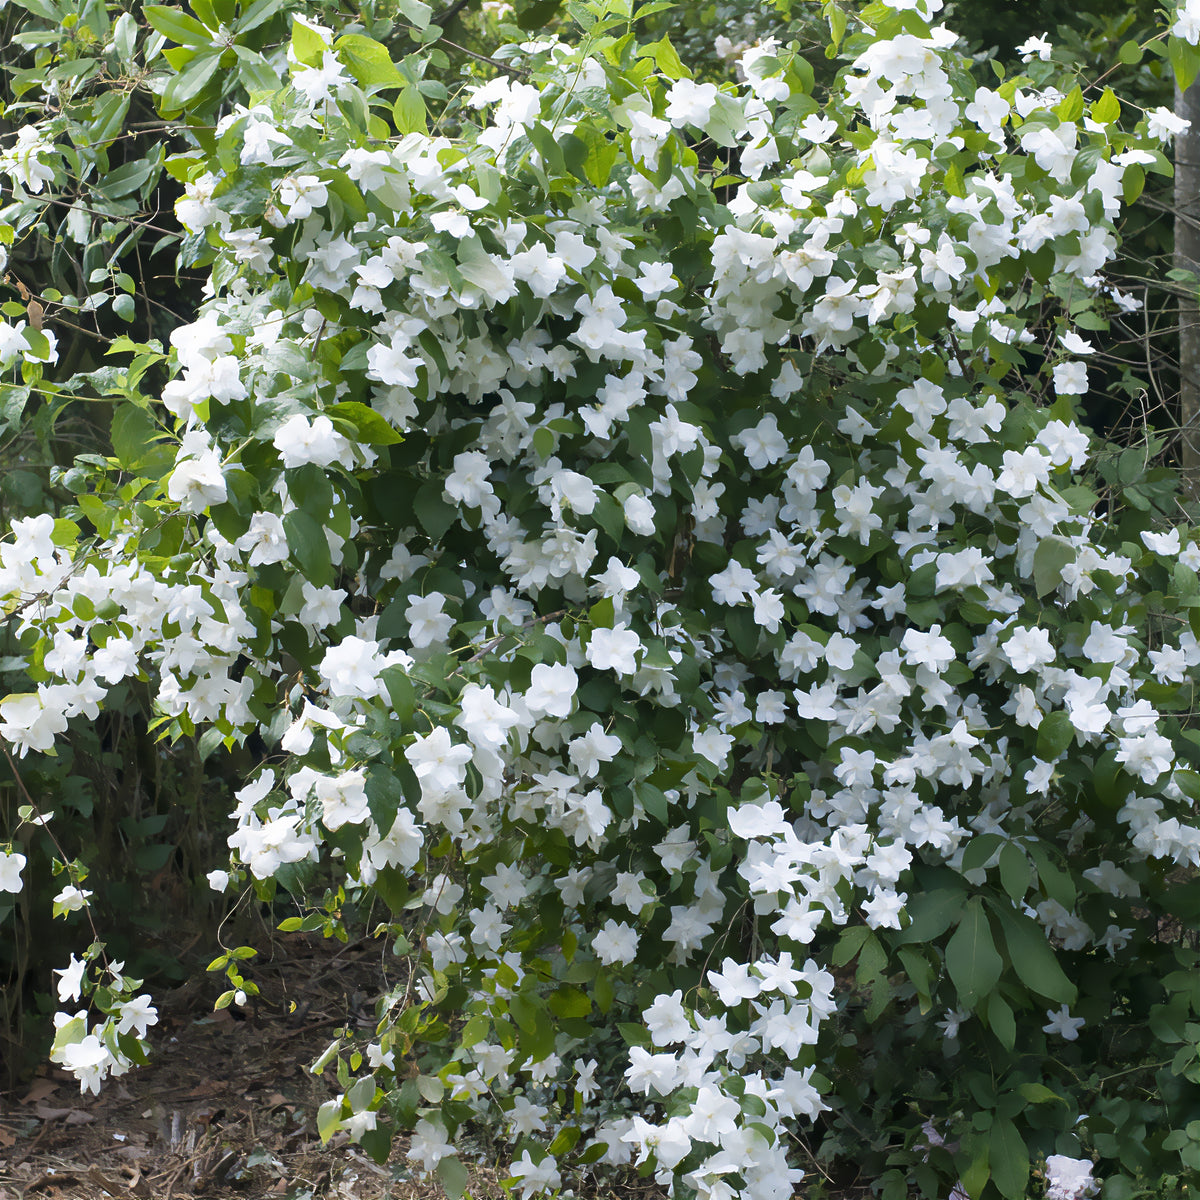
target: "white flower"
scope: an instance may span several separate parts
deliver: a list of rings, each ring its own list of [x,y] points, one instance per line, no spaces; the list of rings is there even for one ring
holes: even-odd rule
[[[525,703],[531,714],[535,716],[543,714],[561,718],[569,717],[578,684],[578,678],[574,669],[568,665],[548,664],[536,664],[532,669],[530,688],[525,694]]]
[[[185,512],[200,513],[211,505],[223,503],[227,497],[227,489],[223,474],[220,454],[202,430],[196,430],[185,434],[177,454],[176,465],[168,484],[168,494]]]
[[[618,625],[611,629],[599,628],[593,629],[586,651],[588,662],[598,670],[613,670],[622,675],[632,675],[637,669],[637,653],[642,647],[641,639],[636,632],[623,625]]]
[[[1093,1164],[1090,1160],[1076,1159],[1063,1155],[1051,1155],[1046,1158],[1046,1200],[1081,1200],[1094,1195],[1099,1188],[1099,1183],[1092,1178]]]
[[[632,962],[637,952],[639,938],[636,930],[628,924],[609,919],[593,938],[593,949],[602,963],[609,965],[616,963],[626,964]]]
[[[61,1049],[60,1060],[62,1065],[80,1081],[81,1092],[89,1091],[98,1095],[100,1084],[115,1064],[106,1046],[95,1034],[89,1034],[80,1041],[68,1044]]]
[[[1060,1036],[1065,1040],[1072,1041],[1077,1040],[1079,1030],[1085,1023],[1084,1018],[1071,1018],[1067,1004],[1063,1004],[1057,1011],[1046,1010],[1047,1024],[1042,1027],[1044,1032]]]
[[[672,83],[665,115],[676,126],[689,125],[703,127],[717,98],[718,90],[715,84],[705,83],[698,84],[688,79],[679,79]]]
[[[1055,652],[1047,631],[1039,628],[1019,628],[1003,645],[1003,651],[1015,671],[1023,673],[1053,662],[1055,658]]]
[[[132,1033],[140,1039],[146,1036],[149,1026],[157,1024],[158,1018],[157,1010],[151,1003],[151,997],[145,993],[118,1006],[120,1017],[117,1029],[120,1034]]]
[[[26,863],[26,856],[10,850],[0,856],[0,890],[12,893],[19,893],[22,888],[21,874]]]
[[[54,973],[60,977],[57,987],[57,991],[60,1002],[65,1003],[68,999],[78,1001],[81,996],[86,968],[86,960],[79,960],[72,954],[68,967],[63,969],[55,969]]]
[[[733,436],[731,442],[742,449],[750,466],[756,470],[761,470],[778,461],[787,453],[790,444],[778,428],[777,417],[773,414],[768,414],[755,426]]]
[[[84,908],[92,895],[92,891],[85,889],[81,889],[73,885],[68,885],[54,898],[53,903],[56,910],[64,913],[78,911]]]
[[[1035,57],[1043,61],[1049,61],[1053,47],[1051,43],[1046,40],[1045,35],[1035,35],[1030,37],[1016,49],[1021,56],[1024,63],[1029,63]]]
[[[1053,376],[1056,395],[1082,395],[1088,392],[1088,378],[1086,364],[1074,361],[1057,364],[1053,369]]]
[[[327,650],[319,667],[320,675],[327,685],[331,695],[367,699],[383,694],[383,684],[380,675],[385,668],[392,665],[411,666],[411,659],[401,651],[394,651],[387,654],[380,653],[379,643],[349,635],[338,645]]]
[[[444,643],[455,624],[454,616],[444,611],[447,597],[438,591],[433,591],[425,596],[414,597],[405,610],[405,618],[410,624],[409,638],[414,648],[424,648],[431,645]]]
[[[1149,136],[1161,141],[1166,142],[1190,128],[1191,122],[1184,118],[1178,116],[1166,107],[1159,106],[1147,113],[1147,132]]]
[[[513,1177],[518,1183],[525,1198],[557,1189],[561,1186],[562,1180],[556,1161],[552,1156],[546,1155],[538,1164],[533,1161],[528,1150],[524,1150],[519,1160],[513,1162],[510,1168]]]
[[[353,450],[348,439],[334,429],[328,416],[320,415],[311,421],[302,415],[296,415],[284,423],[275,433],[272,440],[281,457],[284,468],[291,469],[310,463],[325,467],[337,462],[349,466],[353,460]]]
[[[302,220],[312,215],[315,209],[324,207],[328,199],[327,189],[318,177],[313,175],[286,176],[280,186],[280,200],[288,208],[288,216],[293,220]]]

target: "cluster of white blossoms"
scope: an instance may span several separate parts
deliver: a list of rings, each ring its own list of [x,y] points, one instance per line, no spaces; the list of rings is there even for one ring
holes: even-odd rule
[[[549,38],[513,48],[515,68],[473,91],[455,138],[415,130],[387,139],[362,124],[381,83],[327,31],[302,22],[290,51],[290,87],[222,120],[220,156],[194,152],[178,218],[219,252],[204,314],[171,335],[178,372],[159,399],[179,445],[151,523],[131,504],[95,548],[75,555],[47,517],[19,525],[0,553],[0,589],[44,671],[35,691],[0,701],[0,736],[20,753],[48,749],[74,716],[93,717],[110,686],[144,671],[173,733],[265,731],[283,752],[236,793],[231,869],[213,882],[267,881],[323,855],[355,886],[427,911],[415,990],[417,1006],[454,998],[470,1020],[435,1077],[423,1080],[411,1155],[429,1170],[450,1154],[460,1113],[499,1110],[521,1146],[512,1171],[527,1195],[559,1186],[577,1140],[608,1164],[652,1163],[656,1177],[710,1199],[789,1197],[798,1177],[786,1132],[822,1113],[821,1040],[841,1000],[827,950],[846,925],[885,941],[906,929],[915,870],[946,867],[978,886],[1006,850],[1031,880],[996,919],[1006,936],[1118,954],[1130,931],[1095,927],[1053,888],[1041,841],[1069,839],[1088,896],[1131,897],[1139,885],[1111,859],[1200,864],[1192,778],[1180,769],[1171,705],[1200,662],[1200,645],[1184,620],[1145,643],[1145,580],[1195,580],[1200,550],[1186,530],[1117,536],[1084,481],[1092,446],[1071,405],[1088,387],[1089,342],[1040,310],[1057,296],[1127,305],[1101,275],[1116,246],[1112,221],[1147,169],[1163,170],[1164,122],[1122,129],[1108,100],[1056,89],[1038,52],[1027,75],[992,88],[975,84],[932,0],[895,1],[890,17],[848,35],[846,68],[820,103],[797,50],[769,43],[744,52],[741,84],[696,83],[661,53],[636,71]],[[588,1014],[628,1005],[648,977],[622,1078],[638,1117],[596,1089]],[[335,1102],[329,1118],[362,1137],[374,1132],[407,1035],[389,1007],[372,1052],[372,1082]],[[122,1065],[76,1017],[63,1019],[55,1054],[88,1086]],[[911,950],[955,1032],[979,1000],[931,948]],[[1082,1023],[1054,983],[1047,1033],[1073,1039]],[[1072,806],[1093,777],[1105,781],[1108,826]],[[1014,391],[1028,351],[1046,364],[1025,383],[1047,406]],[[549,1107],[556,1085],[582,1096],[576,1112]],[[4,888],[20,879],[15,854],[0,861]]]

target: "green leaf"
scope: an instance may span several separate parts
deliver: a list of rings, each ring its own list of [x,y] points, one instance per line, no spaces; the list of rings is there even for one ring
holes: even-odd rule
[[[1001,882],[1005,891],[1014,902],[1019,903],[1024,899],[1033,877],[1033,869],[1025,852],[1017,845],[1008,843],[1001,852],[999,863]]]
[[[967,1167],[962,1171],[961,1176],[962,1185],[971,1200],[977,1200],[982,1194],[990,1175],[989,1158],[989,1144],[984,1142]]]
[[[429,27],[432,17],[432,7],[423,0],[397,0],[397,6],[401,14],[417,29],[423,31]]]
[[[965,891],[955,888],[938,888],[930,891],[911,894],[905,907],[911,919],[910,923],[895,940],[896,944],[932,941],[946,931],[961,912]]]
[[[344,401],[336,404],[326,411],[329,418],[347,423],[352,429],[358,441],[370,445],[388,445],[403,442],[403,437],[377,412],[367,405],[357,401]]]
[[[444,485],[441,480],[431,480],[423,485],[417,492],[413,502],[413,509],[420,525],[432,542],[438,542],[456,520],[458,514],[456,508],[446,501],[443,496]]]
[[[620,1022],[616,1027],[627,1045],[643,1047],[648,1047],[652,1044],[649,1032],[643,1025],[630,1022]]]
[[[130,92],[109,92],[98,99],[93,109],[93,119],[88,131],[93,148],[103,146],[121,132],[130,105]]]
[[[897,955],[910,981],[923,1001],[922,1012],[927,1011],[926,1002],[931,1001],[934,979],[933,970],[928,960],[919,950],[903,945],[897,951]]]
[[[1172,578],[1172,591],[1178,600],[1183,601],[1192,599],[1200,594],[1200,577],[1195,570],[1178,561],[1174,566]]]
[[[997,906],[996,910],[1007,947],[1009,959],[1017,975],[1030,990],[1052,1002],[1072,1004],[1077,996],[1077,990],[1063,971],[1040,925],[1022,913]]]
[[[55,546],[75,548],[80,540],[82,531],[77,523],[67,518],[60,517],[55,519],[52,534],[52,541]]]
[[[360,34],[346,34],[336,40],[334,47],[343,62],[364,89],[384,87],[403,87],[407,82],[393,62],[387,50],[381,43]]]
[[[416,689],[403,667],[396,665],[384,669],[381,676],[388,694],[392,709],[392,713],[403,725],[411,719],[417,703]]]
[[[602,188],[607,184],[618,155],[618,146],[613,142],[609,141],[601,131],[589,123],[580,123],[570,137],[582,145],[582,153],[569,159],[564,145],[564,158],[569,168],[576,177],[598,188]]]
[[[133,470],[140,466],[155,447],[156,439],[164,436],[147,411],[133,404],[125,403],[118,405],[114,411],[111,428],[111,439],[115,457],[121,466]]]
[[[636,785],[635,792],[647,815],[653,818],[663,825],[667,825],[670,806],[667,797],[660,789],[648,783],[643,782]]]
[[[244,34],[257,28],[269,20],[284,7],[284,0],[254,0],[243,12],[235,24],[237,32]]]
[[[840,967],[846,965],[856,957],[871,932],[870,928],[865,925],[854,925],[846,928],[839,937],[832,951],[831,960],[834,966]]]
[[[1002,1194],[1009,1200],[1024,1200],[1030,1169],[1028,1150],[1016,1127],[1009,1118],[996,1116],[990,1131],[989,1157],[992,1179]]]
[[[1044,762],[1055,762],[1073,742],[1075,738],[1075,730],[1068,713],[1060,710],[1045,715],[1038,728],[1036,748],[1038,758]]]
[[[179,9],[162,5],[146,5],[143,9],[143,14],[153,29],[180,45],[207,46],[212,45],[212,34],[195,18]]]
[[[404,135],[415,132],[425,133],[427,129],[427,112],[425,102],[416,86],[406,85],[401,91],[392,108],[393,121],[399,134]]]
[[[301,509],[296,509],[284,515],[283,523],[289,550],[293,561],[309,581],[318,587],[332,582],[333,572],[329,544],[323,527],[309,514]]]
[[[670,42],[668,37],[665,33],[660,40],[639,50],[639,56],[648,53],[652,55],[659,71],[671,80],[692,79],[692,72],[684,65],[677,52]]]
[[[1084,113],[1084,101],[1081,87],[1077,84],[1068,95],[1058,104],[1054,111],[1063,123],[1075,123]]]
[[[321,64],[327,44],[322,37],[306,24],[293,18],[291,45],[293,55],[298,62],[306,66],[315,66]]]
[[[193,58],[181,72],[169,80],[161,96],[160,108],[164,113],[182,110],[186,105],[203,91],[217,72],[222,54],[221,49],[210,53],[200,54]]]
[[[461,1200],[467,1189],[470,1179],[470,1175],[468,1170],[457,1157],[449,1156],[440,1159],[435,1168],[435,1172],[449,1200]]]
[[[946,965],[963,1007],[972,1009],[995,988],[1003,968],[1003,960],[995,948],[991,928],[979,897],[974,897],[967,903],[967,908],[946,948]]]
[[[160,162],[155,158],[135,160],[107,173],[97,187],[104,196],[113,199],[127,196],[141,189],[160,169]]]
[[[964,875],[968,872],[982,867],[996,851],[1003,840],[1000,835],[989,833],[973,837],[964,851],[960,871]]]
[[[585,992],[573,987],[562,987],[548,996],[547,1005],[551,1012],[563,1019],[584,1018],[588,1016],[592,1007],[591,1001]]]
[[[1043,1084],[1036,1082],[1030,1081],[1021,1084],[1018,1089],[1019,1093],[1027,1102],[1035,1104],[1056,1101],[1062,1102],[1062,1097]]]
[[[561,8],[563,0],[515,0],[516,20],[519,28],[528,31],[542,28],[552,20]]]
[[[1118,61],[1126,65],[1137,65],[1142,60],[1143,54],[1142,48],[1136,40],[1130,39],[1121,44],[1117,54]]]
[[[1106,88],[1100,99],[1093,105],[1092,112],[1093,119],[1102,124],[1110,124],[1119,120],[1121,113],[1121,106],[1115,94],[1111,88]]]
[[[1039,599],[1055,591],[1062,581],[1063,569],[1076,560],[1076,551],[1070,543],[1058,536],[1049,536],[1040,541],[1034,555],[1034,578],[1037,595]]]
[[[1050,897],[1069,910],[1074,906],[1076,898],[1076,889],[1070,872],[1059,867],[1049,854],[1044,844],[1034,840],[1029,846],[1029,852],[1034,861],[1043,888]]]
[[[567,173],[561,148],[549,129],[539,121],[534,121],[526,130],[526,134],[542,159],[543,165],[551,174],[561,177]]]
[[[1182,91],[1186,91],[1195,79],[1200,68],[1200,54],[1184,40],[1171,35],[1168,42],[1169,59],[1174,73],[1176,82]]]
[[[832,49],[835,54],[839,47],[848,25],[848,18],[845,12],[835,5],[831,5],[827,11],[830,26]]]
[[[1011,1008],[998,991],[994,991],[989,998],[986,1011],[988,1024],[992,1032],[1006,1049],[1011,1050],[1015,1047],[1016,1031],[1015,1019]]]

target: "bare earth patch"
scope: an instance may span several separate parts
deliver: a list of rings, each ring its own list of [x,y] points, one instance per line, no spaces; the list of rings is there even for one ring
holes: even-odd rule
[[[286,939],[286,971],[259,957],[252,974],[263,991],[262,1002],[244,1014],[210,1010],[224,983],[222,975],[156,998],[160,1011],[151,1065],[105,1083],[99,1096],[81,1094],[73,1077],[51,1066],[18,1090],[0,1095],[0,1200],[99,1200],[112,1197],[167,1200],[183,1197],[285,1197],[289,1200],[417,1200],[444,1195],[439,1185],[414,1182],[404,1156],[407,1143],[398,1138],[389,1162],[381,1167],[341,1135],[323,1147],[314,1126],[318,1104],[340,1091],[331,1071],[316,1077],[306,1069],[344,1027],[367,1033],[374,1025],[370,1001],[381,979],[380,948],[368,942],[350,946],[293,936]],[[475,1170],[469,1190],[473,1197],[500,1196],[502,1171]]]

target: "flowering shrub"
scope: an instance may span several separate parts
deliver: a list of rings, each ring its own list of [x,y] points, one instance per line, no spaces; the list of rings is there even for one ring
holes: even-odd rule
[[[1136,303],[1104,280],[1122,204],[1136,200],[1148,171],[1168,175],[1166,116],[1128,111],[1110,89],[1084,91],[1036,38],[1022,76],[1000,80],[959,54],[933,0],[825,8],[840,73],[827,95],[797,47],[768,41],[741,53],[741,83],[696,82],[666,38],[642,45],[622,0],[571,0],[576,37],[514,33],[476,76],[454,81],[421,0],[401,4],[413,50],[296,15],[282,45],[278,3],[205,2],[188,13],[151,5],[146,84],[194,136],[165,166],[181,184],[182,259],[212,267],[204,310],[161,345],[126,339],[111,458],[81,460],[67,477],[79,510],[18,521],[0,552],[0,585],[37,688],[0,701],[0,734],[17,755],[46,750],[125,678],[152,679],[163,735],[229,746],[259,731],[273,753],[237,793],[222,887],[303,893],[314,859],[333,864],[341,884],[288,928],[330,926],[344,894],[379,897],[402,969],[366,1048],[330,1046],[344,1093],[319,1115],[384,1156],[395,1131],[413,1131],[409,1157],[461,1193],[456,1143],[477,1123],[502,1130],[523,1195],[556,1189],[591,1164],[629,1165],[701,1198],[789,1196],[811,1157],[869,1159],[885,1195],[1023,1196],[1038,1163],[1050,1196],[1091,1190],[1084,1149],[1110,1196],[1131,1195],[1135,1176],[1200,1166],[1191,1129],[1200,1005],[1186,948],[1157,942],[1152,918],[1200,919],[1194,888],[1172,869],[1200,865],[1200,740],[1186,722],[1200,650],[1200,543],[1174,513],[1170,473],[1092,440],[1075,415],[1107,317]],[[138,1060],[155,1009],[96,942],[60,973],[54,1057],[91,1088]],[[62,149],[30,124],[5,163],[13,188],[39,195]],[[1169,1049],[1149,1100],[1134,1102],[1093,1065]],[[244,950],[220,957],[228,1005],[253,992]],[[48,349],[30,328],[4,325],[12,356],[34,371]],[[1165,44],[1185,78],[1197,61],[1188,8]],[[208,130],[186,116],[215,109],[235,67],[246,93]],[[24,861],[0,857],[0,886],[18,890]]]

